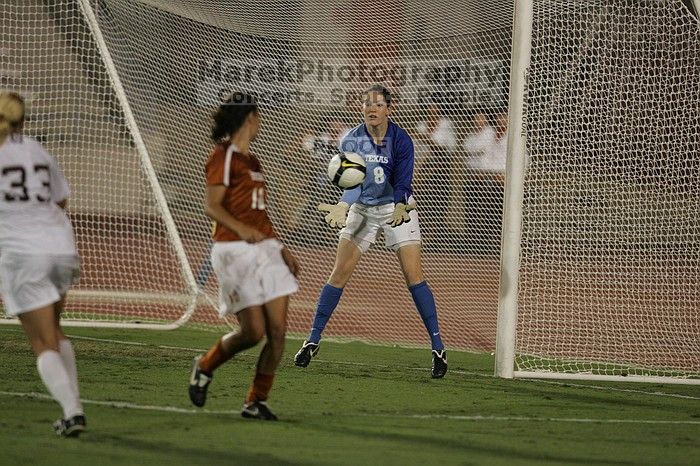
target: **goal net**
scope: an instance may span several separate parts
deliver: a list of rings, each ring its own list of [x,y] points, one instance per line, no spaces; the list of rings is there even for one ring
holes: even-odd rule
[[[291,301],[289,332],[304,334],[309,329],[319,291],[332,268],[337,237],[314,208],[318,202],[335,202],[341,193],[324,178],[330,150],[345,131],[361,122],[358,96],[370,83],[382,82],[397,94],[393,118],[412,135],[416,150],[415,194],[420,210],[425,274],[435,293],[444,339],[450,348],[494,350],[497,318],[513,1],[332,0],[218,1],[111,0],[15,1],[3,2],[0,59],[1,85],[26,95],[28,103],[27,133],[38,138],[63,166],[73,189],[70,211],[82,260],[82,281],[70,292],[66,318],[85,324],[175,327],[184,324],[211,329],[235,323],[220,321],[215,311],[217,283],[209,265],[210,223],[203,213],[204,164],[212,145],[208,138],[209,116],[223,95],[238,89],[259,95],[264,126],[253,148],[263,162],[271,201],[269,212],[280,236],[302,263],[301,288]],[[507,178],[523,187],[519,228],[513,356],[515,375],[635,376],[689,379],[700,374],[699,259],[700,44],[698,22],[690,0],[594,0],[583,2],[540,0],[534,2],[528,80],[513,98],[525,96],[523,121],[511,113],[511,138],[524,132],[527,149],[512,155],[527,165],[523,179]],[[380,239],[361,261],[325,334],[329,337],[426,346],[427,339],[394,255]]]
[[[82,259],[82,279],[69,294],[66,318],[90,324],[104,323],[221,326],[215,310],[217,285],[207,261],[211,222],[203,215],[204,164],[213,144],[208,140],[209,116],[223,95],[237,89],[259,95],[264,127],[253,148],[263,162],[271,201],[269,211],[278,233],[301,262],[300,290],[291,301],[289,330],[301,334],[309,330],[318,294],[333,266],[337,236],[315,209],[319,202],[335,202],[341,193],[324,178],[330,150],[346,130],[362,122],[358,95],[373,82],[384,83],[397,94],[393,118],[414,137],[416,164],[414,186],[424,238],[424,271],[436,297],[445,342],[449,347],[492,350],[495,342],[507,100],[513,5],[511,1],[319,0],[231,1],[85,0],[64,1],[14,0],[3,2],[0,57],[3,85],[27,96],[29,116],[25,133],[38,137],[64,168],[74,190],[69,207]],[[385,248],[382,237],[362,259],[325,334],[331,337],[425,346],[428,340],[402,276],[395,253]]]
[[[700,25],[691,1],[534,1],[530,53],[523,125],[529,161],[521,181],[523,189],[521,221],[512,228],[521,227],[519,267],[514,350],[515,376],[538,377],[621,378],[643,380],[666,378],[700,384],[700,85]]]

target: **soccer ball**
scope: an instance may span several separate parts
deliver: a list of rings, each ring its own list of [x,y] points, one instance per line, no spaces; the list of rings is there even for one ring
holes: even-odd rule
[[[352,189],[362,184],[365,178],[366,170],[366,165],[362,156],[352,152],[342,152],[333,156],[328,166],[328,177],[333,184],[343,189]]]

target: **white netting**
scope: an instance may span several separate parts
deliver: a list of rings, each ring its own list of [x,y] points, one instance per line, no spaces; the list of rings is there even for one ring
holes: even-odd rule
[[[688,1],[535,1],[527,106],[529,165],[525,178],[520,287],[516,347],[517,370],[589,373],[607,375],[697,376],[700,372],[700,127],[700,28]]]
[[[332,265],[336,237],[314,210],[315,203],[334,200],[339,194],[323,177],[328,156],[322,147],[360,120],[356,94],[373,81],[382,81],[399,94],[395,120],[411,132],[416,143],[416,189],[425,234],[424,269],[435,292],[446,343],[451,347],[492,349],[495,331],[503,163],[502,114],[506,107],[512,2],[480,1],[217,1],[94,0],[90,3],[172,215],[193,274],[210,297],[217,289],[206,263],[210,222],[202,215],[203,165],[210,148],[207,118],[221,93],[239,89],[259,93],[266,125],[255,148],[267,170],[273,204],[271,214],[279,232],[302,261],[301,292],[291,301],[290,330],[307,331],[317,294]],[[697,20],[688,9],[689,1],[536,1],[527,107],[529,163],[525,186],[521,279],[517,340],[517,369],[622,374],[682,375],[700,373],[698,158],[700,150],[700,43]],[[88,321],[113,320],[173,322],[184,313],[190,296],[175,242],[170,236],[96,40],[77,1],[16,1],[3,2],[0,59],[2,87],[16,89],[29,99],[28,133],[37,136],[63,165],[75,191],[70,206],[83,262],[83,278],[69,302],[69,317]],[[394,254],[377,245],[363,259],[327,329],[327,335],[412,344],[425,342],[424,332],[404,284]],[[202,300],[190,322],[211,325],[219,323],[209,301]],[[474,135],[474,114],[485,112],[492,125]],[[430,102],[437,102],[443,118],[437,117]]]
[[[3,27],[0,33],[0,71],[3,87],[18,91],[26,98],[28,114],[26,133],[36,137],[55,155],[66,172],[74,192],[68,203],[82,259],[82,276],[79,290],[89,291],[89,303],[82,302],[88,296],[74,293],[70,307],[72,316],[88,319],[119,318],[128,315],[131,319],[173,321],[183,312],[184,303],[164,304],[161,300],[133,305],[133,296],[180,296],[187,291],[172,247],[167,240],[163,222],[154,204],[153,197],[132,144],[132,139],[92,37],[75,2],[10,1],[0,7]]]
[[[165,1],[91,0],[92,7],[179,232],[193,272],[210,296],[217,290],[214,279],[205,275],[210,222],[202,215],[203,166],[210,149],[207,117],[223,91],[243,90],[261,95],[264,127],[254,149],[263,161],[271,193],[273,223],[302,263],[301,291],[291,300],[290,331],[305,333],[309,329],[317,294],[331,270],[337,238],[315,210],[316,203],[336,200],[340,193],[323,178],[328,157],[322,146],[361,121],[357,93],[374,81],[385,82],[399,97],[394,119],[413,135],[416,146],[416,192],[425,236],[424,269],[435,294],[447,346],[490,350],[494,346],[502,192],[503,128],[472,134],[473,113],[486,113],[492,127],[506,109],[513,2],[506,1],[311,1]],[[85,319],[127,318],[172,320],[184,311],[187,287],[126,122],[95,41],[76,2],[46,2],[28,0],[3,3],[2,70],[9,86],[31,96],[28,133],[37,134],[65,167],[75,192],[71,208],[84,261],[83,280],[77,290],[87,297],[122,296],[118,302],[71,301],[69,317]],[[381,239],[359,264],[325,335],[425,345],[427,337],[402,278],[395,254],[383,248]],[[210,305],[201,304],[190,322],[212,325],[218,321]],[[173,294],[171,303],[146,298],[136,291]]]

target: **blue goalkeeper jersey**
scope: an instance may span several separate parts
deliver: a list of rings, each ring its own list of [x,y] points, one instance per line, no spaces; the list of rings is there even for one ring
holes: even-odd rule
[[[392,203],[407,203],[408,199],[412,193],[412,181],[414,165],[414,148],[412,140],[406,131],[393,122],[389,120],[386,134],[381,144],[377,145],[369,134],[364,123],[350,130],[340,143],[340,149],[345,152],[354,152],[360,154],[366,162],[366,176],[363,184],[354,189],[344,190],[341,200],[349,204],[357,203],[374,206]]]

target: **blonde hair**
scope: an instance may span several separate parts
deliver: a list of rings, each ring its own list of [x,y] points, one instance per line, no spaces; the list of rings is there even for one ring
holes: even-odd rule
[[[2,91],[0,94],[0,144],[4,142],[7,136],[11,134],[17,130],[24,119],[25,106],[22,97],[18,94],[14,92]]]

